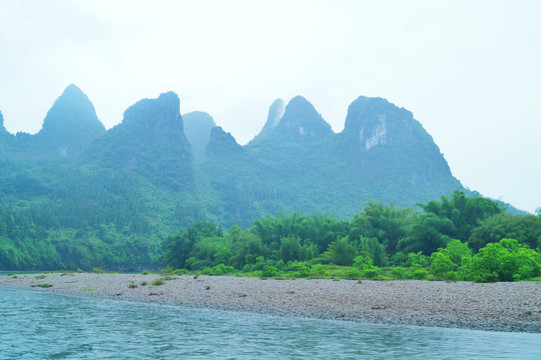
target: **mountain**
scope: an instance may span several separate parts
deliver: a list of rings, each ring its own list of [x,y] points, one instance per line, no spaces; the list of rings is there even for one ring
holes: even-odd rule
[[[41,130],[37,134],[33,135],[22,133],[17,133],[13,156],[18,157],[26,157],[33,160],[40,160],[70,158],[74,158],[88,147],[91,142],[107,132],[103,125],[98,119],[93,105],[85,94],[76,85],[69,85],[55,102],[45,117]]]
[[[184,132],[191,146],[193,157],[195,162],[200,162],[204,159],[205,153],[205,149],[210,139],[211,129],[216,126],[213,118],[208,113],[199,111],[195,111],[183,115],[184,125]]]
[[[265,215],[297,211],[305,213],[324,212],[346,219],[359,212],[369,200],[392,202],[398,206],[410,206],[448,194],[463,187],[454,177],[433,139],[411,113],[380,98],[358,97],[349,107],[343,131],[337,134],[307,99],[297,95],[287,103],[279,99],[270,106],[266,123],[259,134],[245,146],[240,145],[231,134],[215,124],[211,116],[200,111],[180,116],[180,98],[173,92],[162,93],[158,98],[140,100],[126,110],[121,123],[106,131],[97,118],[93,105],[79,88],[70,84],[50,109],[38,134],[8,134],[0,117],[0,269],[90,268],[97,266],[126,270],[139,270],[159,266],[162,253],[160,245],[167,236],[197,221],[211,220],[226,228],[234,224],[244,227],[252,225],[254,219]]]
[[[213,128],[212,127],[211,131],[208,144],[205,150],[206,157],[213,158],[220,158],[222,159],[234,156],[238,154],[241,154],[245,151],[243,147],[237,143],[233,136],[229,133],[226,133],[221,127],[217,126]]]
[[[264,144],[293,142],[297,141],[308,142],[320,139],[333,134],[330,126],[315,109],[311,103],[301,96],[297,96],[290,100],[282,114],[281,109],[282,103],[280,99],[275,101],[271,106],[269,110],[269,117],[262,131],[250,142],[249,146],[256,146]]]
[[[344,129],[337,137],[336,156],[341,159],[349,174],[356,179],[359,188],[364,188],[372,198],[386,202],[393,201],[400,205],[412,205],[416,202],[429,200],[463,187],[453,176],[446,161],[432,138],[408,110],[398,107],[381,98],[369,98],[360,96],[349,106]]]
[[[255,137],[252,141],[257,141],[262,139],[265,137],[275,129],[283,116],[285,112],[285,108],[286,104],[282,99],[276,99],[271,105],[269,109],[268,114],[267,120],[262,130]]]
[[[186,190],[194,185],[194,166],[190,146],[184,134],[183,127],[183,120],[180,114],[180,100],[174,92],[162,93],[157,99],[143,99],[130,107],[125,111],[123,121],[111,129],[92,144],[85,152],[81,164],[89,162],[96,167],[105,167],[113,169],[125,169],[130,170],[159,184],[166,184],[172,188]]]
[[[7,131],[4,125],[4,120],[2,112],[0,110],[0,156],[6,152],[8,151],[10,145],[13,140],[14,137]]]
[[[282,103],[279,99],[270,106],[268,119],[261,132],[248,144],[242,148],[231,138],[226,141],[211,141],[207,149],[212,153],[201,165],[202,171],[212,179],[211,186],[221,195],[222,207],[234,210],[236,224],[250,224],[246,220],[268,213],[296,211],[309,212],[325,211],[346,218],[359,211],[371,199],[403,206],[413,206],[419,202],[434,199],[462,188],[460,182],[453,177],[446,161],[431,137],[409,111],[395,106],[384,99],[360,97],[349,106],[344,130],[336,135],[329,125],[305,98],[298,96],[290,100],[282,113]]]

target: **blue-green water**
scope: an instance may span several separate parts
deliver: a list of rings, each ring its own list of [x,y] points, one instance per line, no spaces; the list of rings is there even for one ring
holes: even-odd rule
[[[0,288],[0,359],[257,359],[470,359],[541,359],[541,334],[505,333],[455,329],[376,325],[314,319],[279,317],[257,314],[195,309],[89,298],[82,298]]]

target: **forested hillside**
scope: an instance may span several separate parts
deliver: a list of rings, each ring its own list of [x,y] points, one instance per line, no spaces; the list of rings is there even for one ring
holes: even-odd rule
[[[401,209],[451,194],[463,186],[452,175],[445,160],[429,135],[407,110],[398,108],[383,99],[359,97],[349,107],[344,130],[337,135],[307,99],[297,96],[286,105],[282,100],[275,101],[269,111],[269,117],[261,133],[245,146],[239,145],[231,134],[216,126],[210,115],[198,112],[187,114],[189,129],[185,129],[178,96],[171,92],[162,94],[156,99],[143,99],[126,110],[122,122],[106,132],[87,96],[74,85],[70,85],[51,107],[38,134],[11,134],[5,130],[3,117],[0,112],[0,269],[89,269],[96,267],[125,270],[162,267],[162,240],[197,221],[210,220],[222,228],[251,226],[256,219],[279,213],[315,214],[325,212],[342,222],[351,219],[373,200]]]

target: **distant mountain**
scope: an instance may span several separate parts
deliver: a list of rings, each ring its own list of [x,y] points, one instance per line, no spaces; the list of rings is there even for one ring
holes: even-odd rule
[[[453,176],[446,161],[432,138],[408,110],[396,107],[383,98],[369,98],[361,96],[349,106],[344,129],[337,137],[336,156],[343,160],[349,174],[355,177],[358,185],[374,199],[387,202],[392,201],[401,205],[412,205],[416,202],[429,200],[463,187]]]
[[[184,132],[191,146],[193,157],[195,162],[200,162],[204,159],[205,153],[205,149],[210,139],[211,129],[216,126],[213,118],[206,112],[195,111],[183,115],[184,125]]]
[[[184,134],[183,127],[183,121],[179,109],[179,98],[175,93],[169,92],[160,95],[157,99],[142,99],[125,111],[123,121],[114,127],[88,147],[80,163],[83,164],[89,162],[96,167],[105,167],[113,169],[124,169],[131,170],[140,175],[150,179],[155,183],[164,184],[176,189],[184,189],[194,186],[194,166],[190,146]]]
[[[41,129],[37,134],[33,135],[22,133],[17,134],[12,155],[16,157],[24,157],[35,160],[73,158],[86,149],[92,141],[104,134],[106,131],[103,125],[98,119],[93,105],[85,94],[76,85],[69,85],[47,113]]]
[[[200,111],[180,116],[180,98],[173,92],[161,94],[158,98],[140,100],[125,111],[122,122],[107,131],[99,121],[88,97],[74,85],[69,85],[50,109],[38,134],[11,134],[5,130],[0,112],[0,268],[87,268],[101,264],[105,267],[138,270],[160,264],[160,244],[165,237],[196,221],[208,219],[226,227],[233,225],[250,226],[255,218],[281,212],[326,212],[344,218],[351,218],[370,200],[393,203],[398,206],[413,206],[462,188],[432,138],[410,112],[379,98],[358,97],[349,107],[344,130],[337,135],[309,101],[298,95],[285,104],[280,98],[271,105],[266,123],[260,133],[245,146],[239,145],[232,135],[215,124],[211,116]]]
[[[255,137],[252,141],[257,141],[263,139],[275,129],[279,123],[285,112],[285,108],[286,104],[282,99],[276,99],[271,105],[269,109],[268,114],[267,120],[262,130]]]
[[[206,156],[210,158],[215,158],[226,159],[229,157],[241,154],[245,151],[243,147],[237,143],[233,136],[229,133],[226,133],[221,127],[217,126],[217,127],[212,128],[210,135],[209,142],[206,148]]]
[[[0,110],[0,156],[7,151],[11,144],[14,138],[14,136],[9,133],[6,129],[4,125],[4,120],[2,112]]]
[[[271,106],[269,110],[269,117],[262,131],[250,142],[249,146],[257,146],[263,144],[279,143],[299,141],[312,141],[333,135],[330,125],[327,123],[315,109],[311,103],[301,96],[297,96],[290,100],[281,116],[281,104],[280,100],[275,101]]]
[[[2,138],[8,134],[9,134],[4,125],[4,120],[2,112],[0,110],[0,135]]]
[[[240,151],[241,147],[231,138],[226,141],[208,143],[213,156],[209,156],[200,166],[212,181],[212,186],[220,193],[225,208],[234,208],[237,216],[234,221],[245,224],[247,220],[268,212],[286,211],[326,211],[344,217],[350,217],[371,199],[403,206],[412,206],[419,202],[436,198],[462,188],[461,184],[451,173],[446,161],[431,137],[413,117],[410,111],[396,107],[385,99],[360,97],[350,105],[344,129],[340,134],[335,134],[329,125],[305,98],[298,96],[289,101],[282,114],[280,100],[273,103],[269,111],[269,117],[261,133]]]

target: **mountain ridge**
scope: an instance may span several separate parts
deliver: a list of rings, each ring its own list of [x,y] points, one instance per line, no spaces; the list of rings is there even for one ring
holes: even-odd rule
[[[163,250],[160,246],[168,236],[198,221],[209,220],[225,228],[236,225],[246,228],[269,214],[304,213],[327,213],[341,219],[350,219],[372,200],[407,207],[452,194],[457,189],[470,194],[452,174],[446,161],[431,137],[409,111],[380,98],[359,97],[349,105],[344,129],[336,134],[309,101],[299,96],[286,103],[279,100],[272,103],[264,128],[250,143],[242,146],[206,113],[192,113],[195,132],[187,136],[178,94],[166,92],[153,99],[142,99],[126,109],[121,123],[99,135],[93,134],[79,153],[68,150],[65,157],[58,153],[58,143],[30,134],[11,135],[5,130],[0,112],[0,253],[0,267],[60,269],[75,266],[88,269],[99,263],[120,270],[139,270],[159,266]],[[67,95],[73,95],[77,101],[72,102],[63,94],[48,113],[45,129],[71,133],[70,124],[93,124],[101,132],[93,105],[80,89],[68,86]],[[78,113],[88,116],[87,122],[71,115]],[[194,150],[194,143],[199,139],[199,150]],[[8,265],[2,265],[3,259],[10,259]]]

